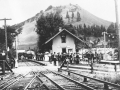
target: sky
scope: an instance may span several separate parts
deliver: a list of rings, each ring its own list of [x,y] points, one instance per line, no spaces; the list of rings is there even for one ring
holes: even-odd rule
[[[21,22],[27,20],[27,19],[32,17],[34,16],[42,10],[44,11],[47,7],[51,5],[54,6],[58,6],[67,5],[71,3],[72,4],[76,4],[80,6],[82,8],[88,11],[96,16],[105,20],[112,21],[110,22],[115,22],[116,20],[115,9],[115,5],[114,0],[0,0],[0,19],[6,18],[10,19],[12,19],[7,21],[7,25],[13,25]],[[119,23],[120,21],[120,0],[118,0],[118,5],[119,19]],[[0,27],[2,27],[4,25],[4,21],[0,21]]]

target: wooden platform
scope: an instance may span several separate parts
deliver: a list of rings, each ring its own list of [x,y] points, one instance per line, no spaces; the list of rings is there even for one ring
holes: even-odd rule
[[[103,64],[110,64],[115,65],[116,63],[116,65],[120,64],[120,61],[110,61],[112,60],[108,61],[109,60],[105,61],[107,60],[101,60],[100,63]]]

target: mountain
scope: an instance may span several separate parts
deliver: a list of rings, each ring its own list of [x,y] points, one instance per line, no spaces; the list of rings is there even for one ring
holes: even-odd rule
[[[59,13],[59,14],[63,19],[65,23],[65,24],[69,24],[69,23],[73,25],[76,26],[81,24],[82,25],[86,24],[87,25],[91,26],[92,25],[97,25],[101,26],[102,25],[106,27],[107,28],[111,23],[111,22],[104,20],[98,17],[97,17],[89,12],[80,7],[81,6],[76,5],[68,4],[70,5],[62,6],[54,7],[50,5],[45,11],[41,11],[35,15],[35,16],[28,19],[20,23],[14,25],[12,26],[17,28],[17,29],[21,28],[21,33],[18,35],[19,49],[21,49],[21,47],[25,49],[29,49],[25,47],[35,48],[32,46],[35,46],[36,48],[37,44],[38,36],[36,32],[35,31],[36,27],[35,29],[36,22],[38,19],[42,14],[46,15],[52,13]],[[72,16],[72,13],[74,13],[74,18],[72,19],[74,20],[70,19],[70,22],[68,22],[68,19],[66,17],[67,11],[68,13],[71,19]],[[79,12],[81,20],[80,21],[76,21],[77,17],[77,13]]]

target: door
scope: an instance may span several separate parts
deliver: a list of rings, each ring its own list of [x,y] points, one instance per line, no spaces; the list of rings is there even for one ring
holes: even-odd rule
[[[66,53],[66,48],[62,48],[62,53]]]

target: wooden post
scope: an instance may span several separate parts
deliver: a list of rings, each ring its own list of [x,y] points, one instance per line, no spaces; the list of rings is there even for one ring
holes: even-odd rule
[[[13,72],[9,65],[7,61],[4,61],[6,65],[7,68],[8,66],[8,69],[12,72]]]
[[[67,66],[68,75],[70,75],[69,68],[69,60],[70,59],[66,58]]]
[[[0,20],[4,20],[4,24],[5,34],[5,38],[6,50],[6,61],[8,58],[8,54],[7,49],[8,49],[7,36],[7,29],[6,24],[6,20],[10,20],[12,19],[8,19],[4,18],[5,19],[0,19]]]
[[[2,64],[2,73],[4,76],[5,72],[5,61],[3,59]]]
[[[104,89],[107,90],[110,88],[108,86],[105,82],[104,84]]]
[[[67,67],[68,75],[70,75],[69,68],[69,61],[67,61]]]
[[[58,68],[58,72],[62,72],[61,68]]]
[[[118,0],[114,0],[115,2],[115,8],[116,20],[116,28],[118,36],[118,51],[119,59],[118,59],[120,63],[120,32],[119,21],[119,17],[118,10],[119,12],[118,7]]]
[[[91,65],[90,63],[91,69],[91,73],[93,73],[93,59],[91,59]]]
[[[116,64],[114,65],[115,73],[117,70]]]
[[[61,69],[64,65],[66,60],[65,59],[60,67]]]
[[[85,77],[84,76],[84,81],[82,82],[87,82],[87,78]]]
[[[9,66],[7,62],[8,56],[8,51],[7,53],[8,46],[7,35],[7,31],[6,22],[7,20],[11,20],[12,19],[8,19],[4,18],[5,19],[0,19],[0,20],[4,20],[4,24],[5,34],[5,38],[6,50],[6,59],[7,60],[3,61],[2,70],[4,75],[5,73],[5,63],[7,65],[11,72],[13,72]]]

